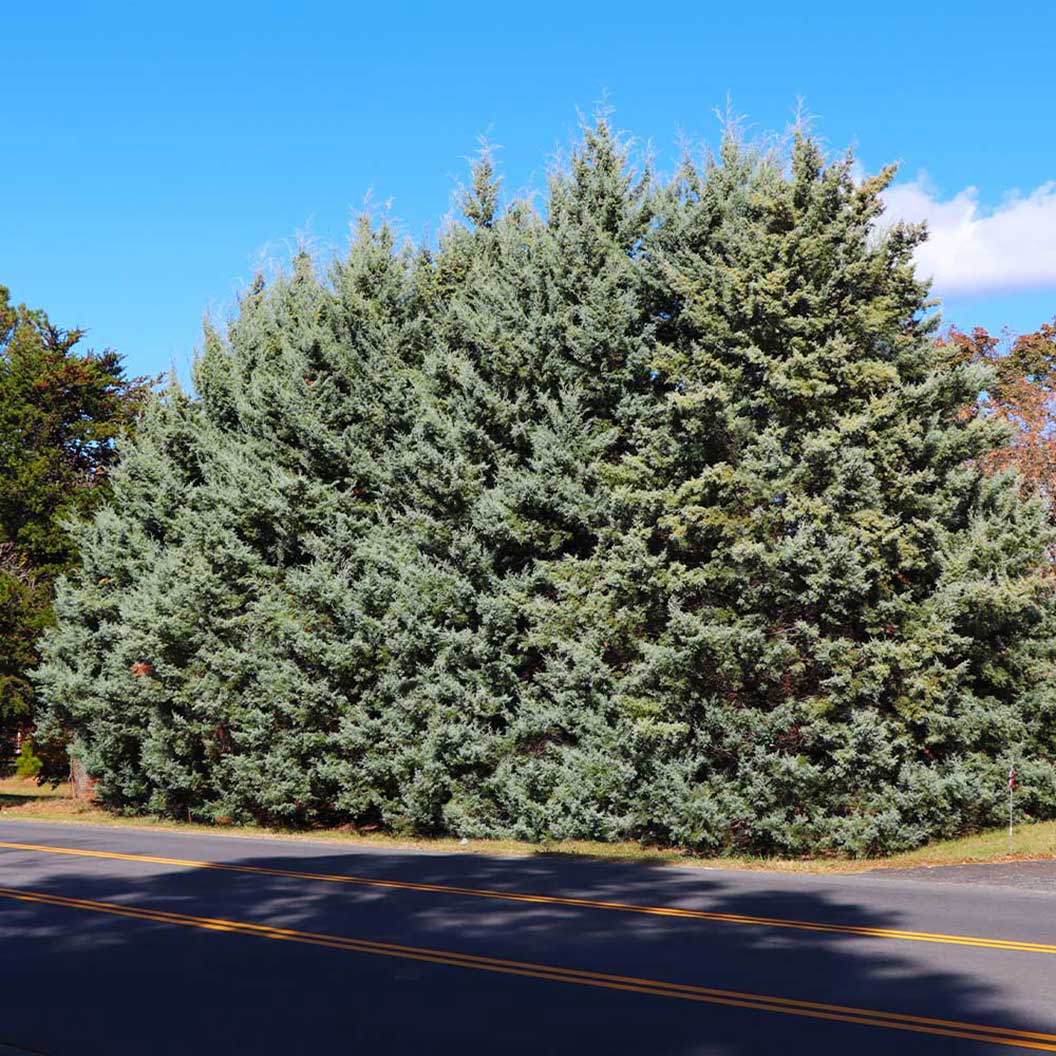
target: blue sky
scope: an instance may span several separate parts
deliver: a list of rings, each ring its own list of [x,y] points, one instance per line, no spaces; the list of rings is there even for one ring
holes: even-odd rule
[[[714,142],[727,95],[758,132],[785,127],[801,97],[833,150],[855,145],[866,169],[900,160],[899,209],[932,217],[941,234],[926,264],[947,304],[946,317],[959,324],[1030,329],[1056,314],[1056,169],[1052,124],[1056,87],[1049,50],[1056,26],[1052,4],[770,3],[667,5],[596,3],[369,5],[347,3],[51,3],[5,7],[0,85],[6,151],[0,171],[0,279],[16,298],[47,309],[56,323],[88,327],[90,345],[117,347],[134,373],[187,367],[206,310],[222,315],[261,259],[283,257],[299,231],[340,247],[368,191],[415,237],[435,233],[481,133],[502,147],[499,158],[510,191],[539,184],[548,159],[574,135],[577,115],[607,97],[619,125],[654,144],[660,169],[673,165],[680,133]]]

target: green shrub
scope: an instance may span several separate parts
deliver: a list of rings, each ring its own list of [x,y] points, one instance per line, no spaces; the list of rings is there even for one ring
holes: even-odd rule
[[[35,753],[33,739],[27,736],[23,741],[19,752],[15,760],[15,773],[18,778],[29,779],[38,777],[44,766],[44,761]]]

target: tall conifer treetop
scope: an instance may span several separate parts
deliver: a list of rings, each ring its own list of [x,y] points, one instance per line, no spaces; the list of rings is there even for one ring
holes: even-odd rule
[[[1042,506],[1021,498],[1015,475],[984,475],[982,464],[1007,438],[1002,424],[975,410],[988,373],[932,340],[937,321],[911,259],[923,230],[885,222],[880,195],[893,171],[856,181],[850,157],[827,161],[809,135],[795,134],[786,152],[760,152],[729,135],[715,158],[684,163],[670,181],[633,167],[630,146],[600,120],[551,176],[544,202],[504,199],[490,156],[483,155],[462,198],[466,224],[452,224],[434,249],[398,245],[391,230],[362,222],[347,256],[324,273],[302,254],[284,278],[251,286],[225,334],[209,329],[190,395],[174,385],[153,406],[113,476],[113,499],[78,536],[85,567],[63,584],[38,686],[50,709],[44,730],[65,727],[109,806],[206,819],[378,823],[395,830],[484,836],[650,838],[704,850],[866,853],[904,848],[999,820],[1009,756],[1024,777],[1021,803],[1038,817],[1055,814],[1052,580],[1045,561],[1051,538]]]

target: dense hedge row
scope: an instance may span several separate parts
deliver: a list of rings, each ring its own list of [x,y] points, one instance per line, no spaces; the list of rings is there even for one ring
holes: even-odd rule
[[[1041,565],[1050,536],[1041,505],[1020,500],[1013,477],[981,475],[976,459],[1002,441],[1001,427],[971,409],[987,375],[935,346],[926,288],[911,267],[920,229],[883,223],[880,194],[892,173],[857,182],[849,158],[826,163],[812,139],[798,135],[786,155],[760,153],[728,138],[718,157],[664,181],[631,170],[624,147],[603,123],[587,130],[540,204],[501,200],[489,160],[479,163],[463,202],[466,224],[452,224],[434,249],[396,246],[389,229],[362,224],[348,255],[323,274],[303,256],[285,278],[250,289],[225,334],[208,330],[190,395],[174,386],[152,406],[113,477],[114,501],[78,534],[84,570],[62,587],[39,681],[48,728],[67,727],[105,802],[122,810],[292,823],[379,822],[395,830],[523,837],[645,837],[701,848],[775,852],[892,850],[999,820],[1008,761],[1016,755],[1025,805],[1037,815],[1056,813],[1053,589]]]

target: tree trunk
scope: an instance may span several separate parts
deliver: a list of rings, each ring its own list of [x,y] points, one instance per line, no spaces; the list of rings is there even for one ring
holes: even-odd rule
[[[87,772],[78,758],[70,757],[70,780],[73,787],[74,796],[76,799],[90,802],[94,800],[94,792],[96,781]]]

